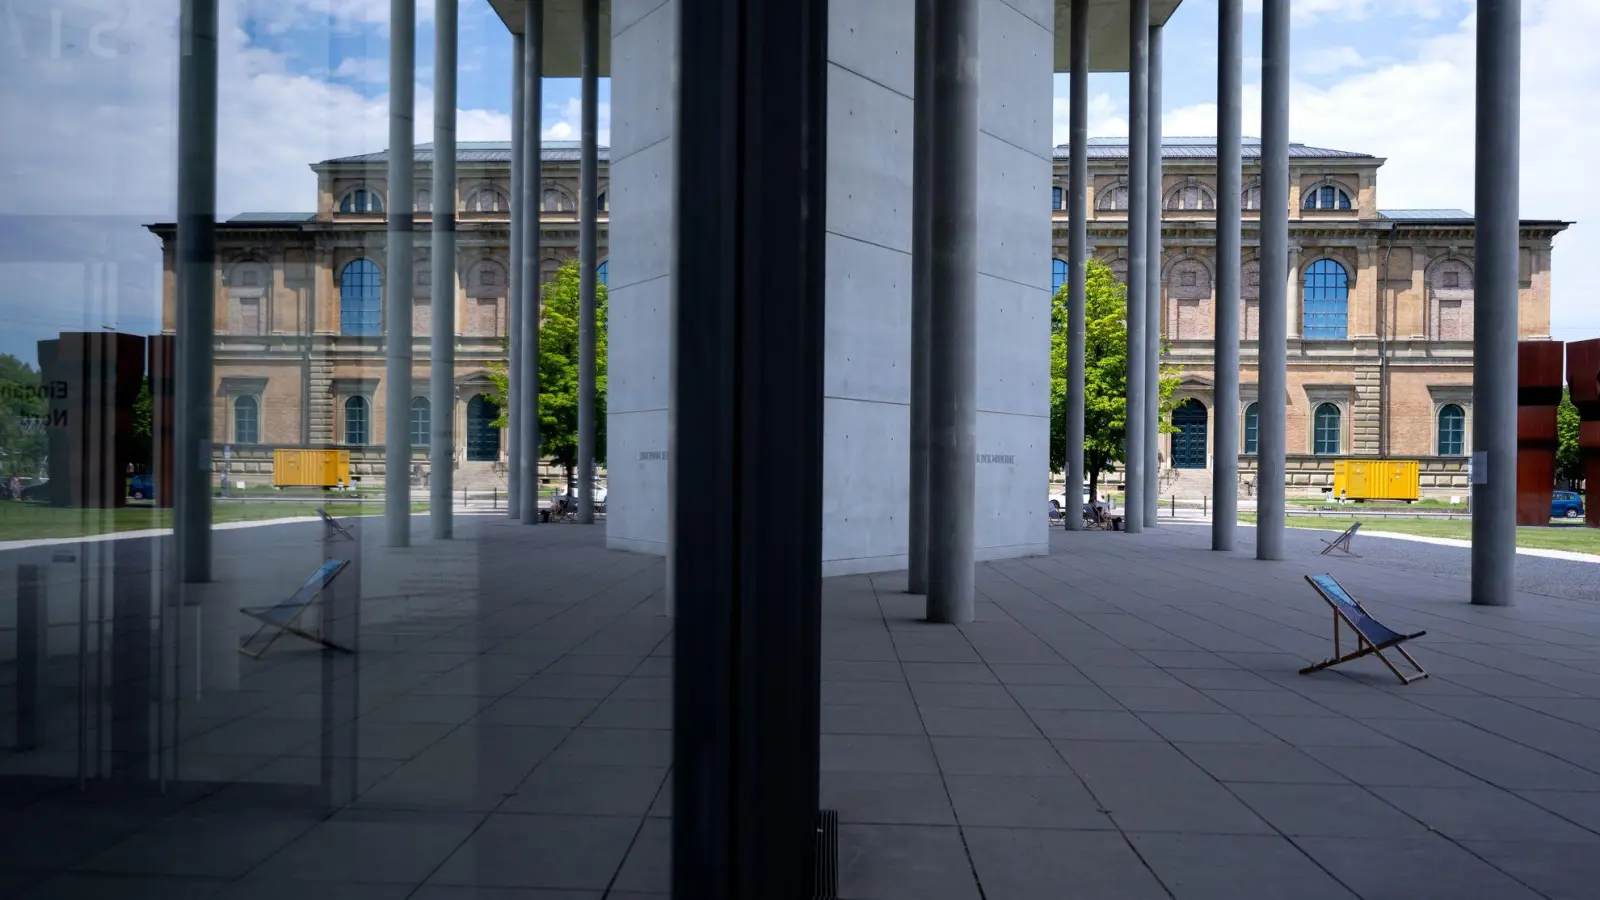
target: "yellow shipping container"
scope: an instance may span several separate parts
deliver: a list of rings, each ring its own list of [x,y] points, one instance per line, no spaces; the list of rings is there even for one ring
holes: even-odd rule
[[[320,487],[327,488],[350,485],[350,456],[348,450],[279,449],[274,451],[273,483],[275,487]]]
[[[1361,460],[1349,459],[1334,461],[1334,480],[1332,494],[1335,499],[1417,501],[1420,497],[1420,468],[1417,460]]]

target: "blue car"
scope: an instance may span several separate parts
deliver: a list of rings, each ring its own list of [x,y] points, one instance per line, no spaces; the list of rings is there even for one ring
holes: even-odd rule
[[[128,494],[130,498],[137,500],[152,499],[155,495],[152,477],[148,474],[139,474],[131,477],[129,483]]]
[[[1570,491],[1555,491],[1553,495],[1551,517],[1575,519],[1583,517],[1585,513],[1581,494]]]

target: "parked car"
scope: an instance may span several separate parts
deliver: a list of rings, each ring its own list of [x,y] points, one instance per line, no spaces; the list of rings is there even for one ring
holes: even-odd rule
[[[1085,481],[1081,486],[1079,501],[1083,514],[1089,514],[1091,507],[1103,510],[1108,506],[1106,494],[1102,493],[1097,497],[1091,498],[1090,485]],[[1065,490],[1052,493],[1049,500],[1052,513],[1064,510],[1069,505]]]
[[[129,479],[128,496],[135,500],[153,499],[155,495],[152,476],[148,474],[136,474]]]
[[[1585,514],[1582,495],[1572,491],[1557,491],[1553,493],[1551,518],[1566,518],[1573,519],[1582,518]]]

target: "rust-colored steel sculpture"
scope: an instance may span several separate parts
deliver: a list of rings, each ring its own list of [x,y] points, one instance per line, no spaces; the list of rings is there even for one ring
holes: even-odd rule
[[[57,339],[37,342],[42,384],[50,402],[47,426],[49,463],[48,498],[52,505],[94,509],[112,509],[125,505],[128,468],[136,447],[132,415],[147,361],[144,337],[114,333],[62,332]]]
[[[1564,344],[1559,341],[1521,341],[1518,346],[1517,491],[1517,525],[1549,525],[1558,445],[1557,416],[1562,393]]]
[[[1567,380],[1571,399],[1580,416],[1579,453],[1586,487],[1600,485],[1600,338],[1567,344]],[[1593,528],[1600,528],[1600,502],[1594,502],[1593,492],[1589,492],[1585,499],[1586,524]]]

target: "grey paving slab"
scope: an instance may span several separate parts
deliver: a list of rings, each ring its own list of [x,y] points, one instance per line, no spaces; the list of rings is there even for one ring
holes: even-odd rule
[[[925,736],[879,735],[837,735],[823,734],[820,740],[820,766],[823,771],[885,772],[894,773],[935,773],[939,771],[929,739]]]
[[[1280,739],[1242,716],[1233,713],[1139,712],[1138,717],[1164,738],[1173,742],[1205,742],[1239,744],[1282,744]]]
[[[1280,832],[1288,836],[1373,837],[1414,837],[1428,833],[1427,827],[1367,789],[1353,784],[1229,783],[1228,789]]]
[[[828,704],[823,706],[820,713],[821,729],[822,734],[885,734],[922,735],[926,733],[921,712],[913,705],[899,705],[849,706]]]
[[[843,900],[899,900],[910,896],[924,900],[979,900],[980,892],[958,828],[916,825],[840,824],[839,897]]]
[[[210,900],[283,900],[288,897],[297,900],[406,900],[416,896],[414,884],[381,884],[346,882],[330,882],[284,881],[273,877],[270,871],[227,883]]]
[[[964,826],[980,826],[1034,828],[1104,829],[1116,828],[1109,816],[1075,776],[964,775],[947,773],[945,780],[958,821]]]
[[[1121,834],[1113,832],[970,827],[965,832],[973,863],[988,900],[1033,900],[1044,897],[1071,897],[1075,900],[1162,900],[1169,896]]]
[[[1348,779],[1303,750],[1281,743],[1268,744],[1256,743],[1177,743],[1176,747],[1193,762],[1219,781],[1306,784],[1346,784]]]
[[[834,771],[824,770],[820,776],[820,801],[823,808],[837,810],[843,823],[926,825],[955,825],[956,821],[943,777],[933,773],[901,773]]]
[[[1035,738],[1041,735],[1040,729],[1026,712],[1014,706],[1003,708],[941,708],[924,706],[920,708],[921,718],[927,734],[934,736],[954,736],[1008,738]]]
[[[349,810],[309,829],[266,863],[274,878],[292,881],[418,884],[460,847],[483,821],[482,815],[458,813]]]
[[[613,891],[667,895],[671,889],[671,823],[663,818],[644,821],[637,834],[612,885]]]
[[[637,817],[558,816],[509,814],[492,814],[428,879],[429,884],[489,887],[526,887],[574,889],[605,889],[617,873],[642,824]]]
[[[1547,843],[1537,842],[1467,841],[1461,845],[1501,871],[1514,878],[1551,900],[1588,900],[1596,895],[1596,885],[1600,883],[1600,857],[1591,853],[1575,852],[1572,845],[1558,842]]]
[[[499,807],[501,812],[641,817],[646,814],[660,792],[669,770],[663,767],[568,765],[550,763],[538,767]]]
[[[1408,838],[1342,837],[1300,837],[1293,840],[1315,862],[1363,898],[1409,900],[1536,900],[1540,895],[1516,879],[1457,844],[1435,834]]]
[[[1110,741],[1137,740],[1161,741],[1166,740],[1134,713],[1112,710],[1032,710],[1028,713],[1040,731],[1048,738],[1071,740],[1106,740]]]
[[[1383,799],[1447,837],[1460,841],[1490,841],[1595,844],[1600,836],[1510,792],[1491,787],[1405,787],[1385,787],[1381,793]]]
[[[1357,896],[1331,876],[1289,840],[1280,836],[1254,835],[1169,834],[1134,833],[1127,839],[1176,900],[1237,900],[1244,897],[1291,898],[1298,900],[1354,900]]]
[[[941,771],[947,775],[1024,775],[1041,776],[1070,774],[1067,766],[1050,742],[1042,737],[1027,738],[975,737],[932,737],[931,742]]]
[[[18,900],[83,900],[90,897],[115,897],[119,900],[208,900],[226,885],[225,881],[214,879],[135,875],[105,875],[84,873],[50,877],[26,889],[18,895]]]

